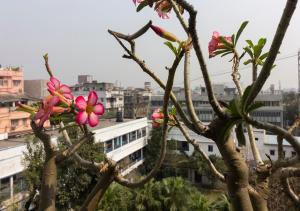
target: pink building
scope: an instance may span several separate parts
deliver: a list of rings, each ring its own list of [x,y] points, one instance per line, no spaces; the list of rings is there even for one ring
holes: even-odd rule
[[[9,67],[7,68],[0,68],[0,133],[8,133],[8,135],[18,134],[18,133],[31,130],[29,114],[24,112],[16,111],[16,107],[17,103],[21,103],[28,104],[37,100],[24,94],[24,82],[23,71],[20,67],[15,68]]]

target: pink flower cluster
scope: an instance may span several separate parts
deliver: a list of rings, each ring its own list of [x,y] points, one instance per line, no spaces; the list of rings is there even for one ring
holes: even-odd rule
[[[76,123],[81,124],[89,124],[92,128],[99,124],[99,116],[103,115],[105,110],[103,104],[98,103],[98,97],[96,92],[92,91],[89,94],[87,102],[83,96],[78,96],[75,101],[75,106],[73,103],[74,98],[71,91],[70,87],[64,84],[61,84],[59,80],[52,76],[47,84],[50,95],[47,96],[42,102],[40,107],[37,112],[34,116],[34,120],[38,121],[38,126],[42,127],[47,120],[53,115],[58,114],[63,114],[64,112],[73,113],[76,115],[75,119]]]
[[[211,41],[209,43],[208,48],[209,54],[209,58],[211,58],[215,56],[215,52],[216,50],[224,48],[224,44],[220,41],[220,36],[218,32],[216,31],[214,31],[212,37]],[[228,36],[227,38],[226,36],[224,37],[225,39],[228,43],[232,43],[232,41],[231,37]]]

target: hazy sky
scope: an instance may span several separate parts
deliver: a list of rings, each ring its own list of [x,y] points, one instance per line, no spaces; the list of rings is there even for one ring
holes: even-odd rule
[[[158,18],[156,13],[148,8],[139,13],[135,13],[135,7],[131,0],[117,0],[113,1],[95,0],[14,0],[6,1],[1,0],[0,27],[0,65],[5,66],[20,66],[24,67],[26,79],[32,79],[47,78],[43,63],[42,54],[49,52],[50,62],[56,76],[66,83],[71,84],[76,83],[78,74],[91,74],[97,81],[121,82],[122,86],[142,86],[145,81],[152,81],[132,61],[121,58],[123,51],[113,38],[107,32],[107,28],[130,34],[151,19],[156,25],[160,25],[182,38],[186,39],[173,12],[169,20],[162,20]],[[209,70],[211,74],[218,74],[231,70],[228,62],[229,58],[220,58],[208,59],[207,46],[213,31],[217,30],[224,35],[230,35],[236,31],[242,21],[249,20],[250,22],[243,35],[238,46],[243,47],[246,43],[242,40],[249,39],[256,41],[260,37],[266,37],[268,41],[268,47],[275,32],[285,1],[263,0],[241,1],[233,0],[222,1],[218,0],[193,0],[195,7],[198,11],[198,30],[202,48],[204,52]],[[137,52],[155,72],[164,79],[166,75],[165,66],[171,64],[173,58],[171,52],[163,45],[163,41],[150,30],[145,36],[137,41]],[[283,88],[297,87],[297,56],[276,62],[277,66],[269,80],[267,86],[271,83],[275,83],[277,88],[280,80]],[[279,58],[296,55],[300,45],[300,12],[299,7],[295,13],[282,46]],[[199,68],[193,55],[192,78],[198,79],[193,81],[193,86],[203,85]],[[212,77],[213,83],[231,82],[230,74]],[[244,69],[241,74],[245,85],[250,81],[250,69]],[[176,85],[181,85],[182,79],[182,65],[176,76]],[[157,87],[154,83],[152,87]]]

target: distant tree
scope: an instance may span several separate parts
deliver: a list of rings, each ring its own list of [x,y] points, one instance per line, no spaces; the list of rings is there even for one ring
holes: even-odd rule
[[[284,118],[286,126],[290,126],[295,120],[298,115],[299,109],[299,107],[297,93],[293,91],[288,91],[290,92],[283,92],[283,96],[284,114]]]

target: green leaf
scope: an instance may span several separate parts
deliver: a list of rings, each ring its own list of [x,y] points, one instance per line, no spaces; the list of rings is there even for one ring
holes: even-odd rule
[[[266,39],[264,38],[260,38],[257,45],[255,45],[253,49],[254,49],[254,57],[257,58],[261,55],[262,50],[266,43]]]
[[[240,123],[236,125],[236,129],[235,129],[237,140],[239,144],[240,145],[245,146],[246,144],[246,140],[244,132],[242,123]]]
[[[235,46],[236,45],[241,34],[249,22],[250,21],[244,21],[241,25],[236,35],[236,39],[234,45]]]
[[[32,115],[33,115],[36,113],[32,110],[20,107],[19,107],[15,109],[17,110],[15,111],[20,111],[30,113]]]
[[[136,10],[137,12],[141,11],[144,7],[148,6],[149,4],[148,0],[145,0],[141,2],[138,6]]]
[[[251,58],[253,58],[253,54],[250,48],[249,47],[245,47],[244,49],[246,53],[248,53]]]
[[[251,105],[246,108],[247,113],[249,113],[259,108],[264,106],[265,105],[261,102],[258,101],[251,104]]]
[[[217,140],[219,143],[223,143],[226,139],[227,140],[231,132],[232,127],[237,123],[241,121],[240,119],[232,119],[228,120],[222,128],[218,136]]]
[[[177,50],[175,46],[172,46],[174,45],[170,42],[168,41],[163,43],[165,44],[165,45],[171,49],[171,50],[175,55],[176,57],[177,55]]]
[[[249,59],[247,60],[242,64],[247,65],[252,62],[252,59]]]
[[[169,114],[172,115],[176,115],[177,113],[176,107],[174,106],[172,106],[170,111]]]
[[[223,57],[227,55],[232,54],[232,52],[228,52],[221,55],[221,57]]]
[[[234,42],[235,44],[235,34],[232,34],[231,39],[233,44]]]
[[[238,97],[230,101],[229,106],[229,108],[227,108],[231,111],[230,112],[233,117],[237,117],[239,118],[241,117],[240,102],[240,98]]]
[[[244,104],[246,100],[249,95],[250,91],[252,87],[252,85],[249,85],[249,87],[248,85],[244,91],[242,98],[241,103],[242,108],[245,108],[245,105]]]
[[[253,48],[254,46],[253,42],[250,40],[246,40],[246,41],[249,46],[249,47]]]
[[[222,44],[224,44],[224,49],[228,48],[226,49],[231,50],[233,49],[233,44],[228,42],[223,36],[220,36],[219,38]]]
[[[263,61],[266,57],[267,59],[268,54],[270,53],[268,52],[267,52],[263,54],[258,58]]]

